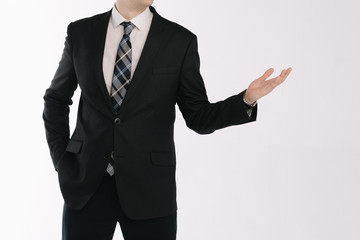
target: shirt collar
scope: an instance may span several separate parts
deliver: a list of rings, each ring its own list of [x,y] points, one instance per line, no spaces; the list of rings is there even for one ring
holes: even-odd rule
[[[141,31],[151,20],[152,13],[151,13],[149,7],[140,14],[134,18],[130,20],[136,27],[137,29]],[[112,8],[111,19],[112,25],[114,29],[119,26],[122,22],[127,21],[117,10],[115,6]]]

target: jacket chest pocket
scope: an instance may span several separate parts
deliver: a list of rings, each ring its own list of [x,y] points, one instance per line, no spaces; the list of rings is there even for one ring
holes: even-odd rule
[[[179,71],[180,72],[178,67],[154,67],[152,73],[155,75],[179,75]]]

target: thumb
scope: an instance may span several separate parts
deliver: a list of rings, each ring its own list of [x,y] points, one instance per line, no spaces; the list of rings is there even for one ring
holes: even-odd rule
[[[274,71],[274,69],[272,68],[268,69],[259,79],[259,80],[264,81],[271,76]]]

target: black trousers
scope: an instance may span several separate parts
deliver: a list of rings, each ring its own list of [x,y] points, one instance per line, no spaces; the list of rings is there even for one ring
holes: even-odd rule
[[[146,220],[133,220],[126,217],[120,206],[116,190],[115,178],[106,173],[100,186],[84,208],[77,210],[72,209],[65,202],[63,211],[62,240],[112,240],[117,222],[119,222],[123,236],[125,240],[175,240],[177,228],[177,214],[175,213],[169,216]]]

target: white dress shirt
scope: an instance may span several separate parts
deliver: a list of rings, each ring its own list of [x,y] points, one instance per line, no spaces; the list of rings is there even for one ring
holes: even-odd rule
[[[119,45],[124,33],[124,27],[120,25],[123,21],[128,22],[117,10],[115,5],[112,10],[111,17],[108,25],[106,38],[103,59],[103,72],[105,81],[109,94],[110,94],[114,71],[116,57]],[[152,21],[153,15],[149,8],[145,8],[147,9],[134,18],[130,20],[135,26],[130,35],[130,39],[132,47],[132,59],[131,78],[132,78],[138,63],[148,35]]]

